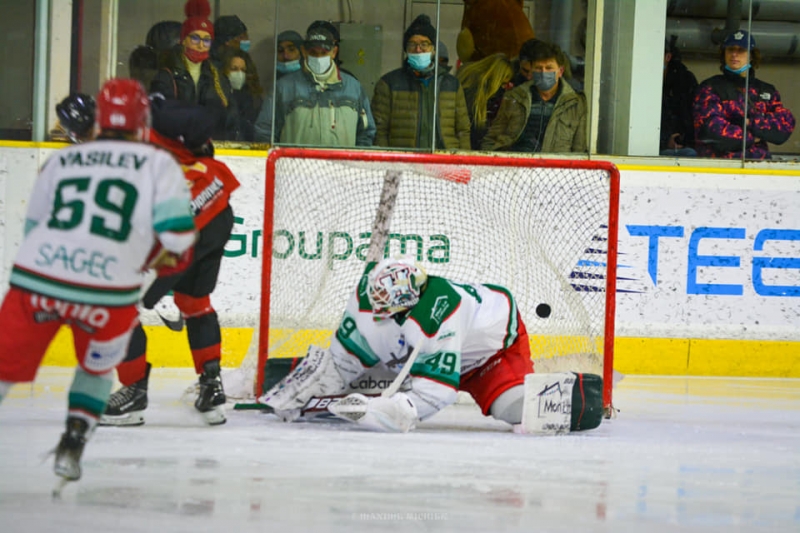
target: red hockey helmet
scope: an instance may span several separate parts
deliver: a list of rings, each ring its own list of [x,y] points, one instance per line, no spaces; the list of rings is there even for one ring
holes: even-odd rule
[[[100,90],[97,99],[97,122],[101,130],[113,130],[135,132],[150,126],[150,105],[147,93],[141,83],[137,80],[120,78],[107,81]]]

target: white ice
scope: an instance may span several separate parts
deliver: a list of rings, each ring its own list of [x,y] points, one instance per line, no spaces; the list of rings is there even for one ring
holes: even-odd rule
[[[0,532],[174,532],[371,532],[388,531],[529,532],[800,531],[800,380],[627,377],[614,390],[619,416],[591,432],[553,437],[514,435],[506,424],[483,418],[474,407],[452,406],[407,435],[365,433],[337,423],[282,423],[274,417],[250,411],[229,411],[226,426],[204,427],[182,392],[192,380],[191,370],[153,369],[146,426],[131,428],[99,428],[85,449],[82,480],[66,487],[60,500],[52,500],[52,457],[41,457],[56,444],[62,429],[71,369],[43,368],[35,385],[17,385],[0,407]]]

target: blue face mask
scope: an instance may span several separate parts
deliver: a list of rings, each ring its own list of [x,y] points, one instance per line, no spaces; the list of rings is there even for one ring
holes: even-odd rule
[[[534,72],[532,78],[534,84],[539,91],[547,91],[553,88],[557,84],[556,72],[550,71],[552,72]]]
[[[412,69],[420,72],[425,70],[431,65],[432,61],[432,56],[430,52],[424,52],[422,53],[409,53],[407,60],[409,65]]]
[[[736,70],[732,69],[726,65],[724,68],[728,71],[737,74],[741,74],[747,70],[750,69],[751,65],[749,63]]]
[[[301,68],[300,59],[283,63],[279,62],[276,63],[276,68],[279,73],[285,74],[297,71]]]
[[[251,41],[247,40],[241,40],[239,44],[240,50],[241,50],[245,52],[249,52],[251,45]]]

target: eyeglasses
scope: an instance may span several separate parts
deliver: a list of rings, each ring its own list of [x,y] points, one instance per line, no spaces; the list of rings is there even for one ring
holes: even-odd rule
[[[433,45],[430,41],[418,42],[409,41],[406,46],[406,50],[409,52],[413,52],[418,49],[423,52],[428,52],[433,49]]]
[[[196,34],[190,34],[189,37],[192,44],[197,45],[202,42],[206,47],[210,47],[212,40],[210,37],[201,37]]]

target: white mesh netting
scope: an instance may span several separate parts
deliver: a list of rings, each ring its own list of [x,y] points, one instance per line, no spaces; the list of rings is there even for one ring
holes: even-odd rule
[[[269,338],[269,357],[304,356],[308,344],[326,345],[362,272],[384,180],[389,170],[401,172],[400,188],[393,206],[384,257],[400,253],[415,256],[430,274],[466,281],[506,285],[515,297],[529,333],[537,371],[576,370],[602,374],[605,329],[611,173],[605,168],[583,169],[554,165],[539,168],[514,166],[433,164],[423,159],[419,163],[289,157],[276,159],[274,176],[273,247],[269,295],[262,295],[262,303],[269,301],[270,321],[256,333]],[[227,373],[225,387],[230,396],[249,397],[257,371],[257,334],[240,370]],[[487,162],[503,162],[497,158],[486,157]]]

